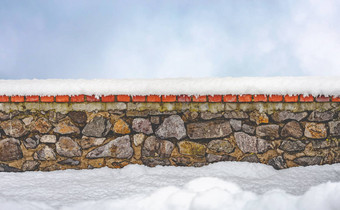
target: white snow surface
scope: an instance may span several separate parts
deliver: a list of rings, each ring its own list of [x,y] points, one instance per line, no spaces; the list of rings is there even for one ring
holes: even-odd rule
[[[340,95],[340,77],[240,77],[236,78],[228,77],[223,78],[184,78],[162,79],[100,79],[86,80],[82,79],[74,80],[70,79],[24,80],[0,80],[0,95],[40,95],[44,96],[51,95],[77,95],[81,94],[98,96],[114,94],[139,95],[148,95],[152,94],[159,95],[179,95],[183,94],[192,95],[208,95],[231,94],[239,95],[246,94],[265,94],[270,95],[275,94],[286,95],[284,94],[293,95],[300,94],[317,96],[319,95],[332,96],[336,96]]]
[[[277,171],[270,166],[255,163],[235,162],[221,162],[199,168],[187,167],[164,167],[158,166],[154,168],[138,165],[129,165],[122,169],[113,169],[105,168],[89,170],[73,170],[46,172],[0,173],[0,210],[17,209],[23,209],[27,210],[34,209],[78,209],[82,210],[93,209],[128,209],[163,210],[189,209],[193,210],[226,209],[287,209],[292,210],[299,209],[318,210],[339,209],[340,203],[340,164],[291,168]]]

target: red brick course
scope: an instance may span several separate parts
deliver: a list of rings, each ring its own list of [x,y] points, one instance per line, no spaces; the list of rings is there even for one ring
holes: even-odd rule
[[[222,95],[209,95],[208,97],[208,101],[211,102],[222,102]]]
[[[54,96],[41,96],[40,99],[41,102],[54,102]]]

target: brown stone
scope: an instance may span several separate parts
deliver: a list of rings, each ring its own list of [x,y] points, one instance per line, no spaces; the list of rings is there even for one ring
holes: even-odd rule
[[[114,125],[113,129],[115,133],[122,134],[126,134],[130,133],[130,129],[129,126],[124,120],[120,119],[114,124]]]
[[[257,158],[256,154],[254,154],[246,156],[240,160],[243,162],[247,162],[256,163],[260,163],[260,161],[258,157]]]
[[[51,147],[47,146],[46,146],[41,149],[35,152],[33,156],[35,160],[44,160],[42,161],[49,160],[56,160],[56,155],[54,151]]]
[[[23,142],[24,146],[28,149],[35,149],[39,144],[40,137],[39,135],[35,135],[35,136],[30,137],[23,140]]]
[[[340,135],[340,121],[333,121],[328,123],[330,130],[330,135],[335,137],[339,137]]]
[[[230,119],[247,119],[249,117],[248,114],[242,111],[226,111],[223,116],[225,117],[223,118]]]
[[[295,163],[302,166],[316,165],[320,165],[321,162],[323,158],[320,156],[305,156],[303,157],[299,157],[295,159],[294,160]]]
[[[282,122],[288,120],[293,120],[300,121],[308,116],[308,113],[306,112],[300,112],[296,113],[288,111],[278,111],[273,114],[272,115],[272,119],[277,122]]]
[[[266,113],[261,112],[257,111],[254,111],[250,113],[249,116],[250,121],[255,122],[257,125],[269,123],[269,119]]]
[[[78,142],[82,149],[87,149],[92,147],[101,145],[106,139],[107,138],[101,138],[91,137],[83,136]]]
[[[291,141],[287,140],[289,141],[282,141],[282,142],[279,148],[282,150],[289,152],[299,152],[304,151],[306,145],[300,141]]]
[[[274,139],[279,138],[279,125],[273,124],[269,124],[271,125],[262,125],[257,127],[256,130],[256,135],[262,137],[268,137],[270,139]]]
[[[32,160],[28,160],[24,162],[22,167],[22,171],[34,171],[38,169],[40,165],[41,164],[37,161]]]
[[[222,152],[225,153],[230,153],[234,151],[234,147],[233,146],[228,140],[213,140],[209,142],[207,148],[208,146],[208,149],[218,153]]]
[[[85,112],[81,111],[72,111],[68,113],[69,118],[70,117],[73,122],[77,123],[82,124],[86,123],[87,119],[87,116]]]
[[[30,129],[33,131],[38,131],[38,132],[43,134],[47,133],[51,130],[52,126],[46,118],[39,118],[39,119],[35,121],[32,124],[31,122]]]
[[[222,114],[220,113],[204,112],[203,112],[201,113],[200,114],[201,118],[204,120],[208,120],[222,117]]]
[[[232,130],[229,121],[210,121],[208,122],[203,122],[193,123],[187,124],[187,133],[190,139],[203,139],[218,138],[222,138],[227,136],[231,134]]]
[[[165,140],[161,140],[159,139],[154,136],[149,136],[144,142],[144,144],[142,150],[142,157],[154,157],[169,158],[171,155],[173,148],[174,150],[174,145],[172,142]]]
[[[236,142],[237,145],[243,153],[263,153],[267,151],[272,148],[272,145],[265,140],[260,138],[254,137],[256,136],[251,136],[243,132],[235,132],[234,135]]]
[[[320,123],[308,123],[310,122],[306,123],[305,128],[304,134],[307,138],[318,139],[322,139],[327,137],[327,129],[325,125],[326,124]]]
[[[60,137],[57,143],[56,144],[56,149],[57,153],[61,156],[68,157],[78,157],[82,155],[82,152],[80,146],[73,140],[69,137]]]
[[[167,159],[157,157],[154,157],[150,158],[143,158],[142,160],[143,164],[144,164],[150,167],[154,167],[158,165],[164,166],[168,166],[171,165],[171,162]]]
[[[21,149],[20,146],[20,141],[14,138],[5,138],[7,139],[0,140],[0,161],[7,161],[18,160],[24,157]]]
[[[288,137],[301,138],[303,135],[303,131],[301,125],[296,121],[292,121],[285,124],[281,131],[281,136],[284,137]]]
[[[318,122],[323,122],[332,120],[334,116],[334,112],[332,111],[318,112],[320,111],[313,111],[308,118],[309,121]]]
[[[0,123],[0,125],[4,131],[6,135],[17,138],[22,136],[26,134],[27,132],[25,129],[24,125],[22,121],[17,119],[15,119],[6,121]]]
[[[79,128],[74,125],[69,119],[65,119],[67,120],[64,120],[58,123],[55,127],[53,131],[56,133],[63,134],[70,134],[75,133],[79,134],[80,132]]]
[[[206,147],[203,145],[195,142],[189,141],[182,141],[178,143],[179,151],[180,153],[184,155],[199,156],[204,156],[206,151]]]
[[[287,166],[286,162],[283,158],[282,156],[279,156],[275,157],[269,160],[268,163],[270,165],[274,167],[272,168],[278,169],[276,170],[287,168]]]

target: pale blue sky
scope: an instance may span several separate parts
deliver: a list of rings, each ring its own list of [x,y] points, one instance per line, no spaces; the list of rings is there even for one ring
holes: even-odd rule
[[[40,78],[154,78],[177,77],[214,77],[237,76],[275,76],[340,75],[340,0],[307,0],[303,1],[293,0],[257,0],[193,1],[177,0],[161,1],[157,0],[141,1],[106,1],[78,0],[38,1],[0,0],[0,78],[7,79]]]

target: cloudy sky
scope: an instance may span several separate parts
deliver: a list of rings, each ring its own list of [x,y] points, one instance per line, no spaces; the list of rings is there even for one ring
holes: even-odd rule
[[[0,79],[63,78],[155,78],[178,77],[215,77],[238,76],[299,76],[318,75],[327,76],[340,75],[340,1],[336,0],[283,0],[227,0],[221,1],[215,0],[197,1],[177,0],[161,1],[157,0],[101,1],[83,0],[27,1],[0,0]]]

